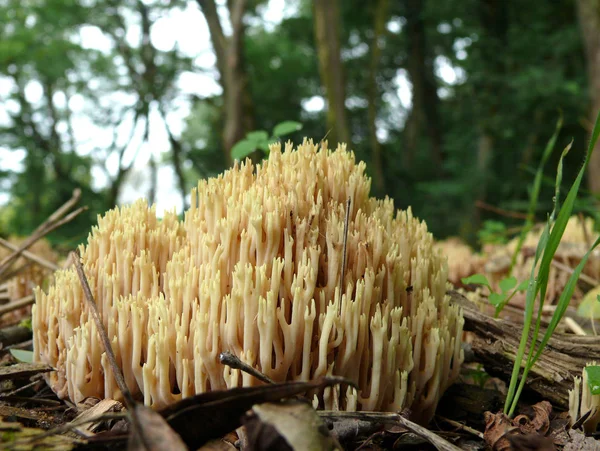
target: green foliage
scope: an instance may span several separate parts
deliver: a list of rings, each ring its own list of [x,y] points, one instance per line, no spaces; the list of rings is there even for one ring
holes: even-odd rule
[[[476,368],[467,368],[465,371],[465,375],[472,378],[473,382],[481,388],[484,388],[486,381],[491,377],[484,369],[482,364],[478,364]]]
[[[552,261],[572,212],[582,179],[597,141],[600,135],[600,112],[593,129],[592,136],[584,162],[566,197],[563,206],[559,204],[559,191],[562,179],[563,160],[569,148],[564,149],[558,164],[556,183],[556,190],[554,199],[555,207],[549,217],[537,246],[526,296],[523,330],[513,369],[504,409],[506,414],[513,415],[529,372],[541,354],[567,308],[579,277],[591,253],[600,242],[600,237],[596,240],[570,276],[564,289],[560,296],[555,310],[546,331],[538,345],[538,338],[543,306],[547,288],[550,268]],[[531,336],[531,345],[526,361],[524,360],[526,347],[530,334],[534,313],[535,301],[539,293],[539,299],[537,317],[534,330]],[[524,370],[518,387],[520,368],[524,363]],[[539,268],[536,273],[539,262]]]
[[[33,353],[32,351],[16,349],[10,349],[10,352],[13,357],[19,361],[25,363],[33,363]]]
[[[268,155],[269,151],[269,145],[275,143],[281,137],[302,129],[302,124],[294,121],[286,121],[276,124],[270,137],[267,131],[261,130],[254,131],[247,133],[245,139],[242,140],[235,144],[231,150],[231,157],[235,160],[241,160],[258,150],[262,151],[264,155]]]
[[[547,144],[539,164],[535,177],[532,191],[530,196],[530,200],[525,224],[522,230],[516,247],[511,259],[511,273],[517,258],[520,252],[526,237],[534,225],[535,214],[542,182],[543,174],[543,169],[553,151],[558,135],[562,126],[563,120],[562,116],[560,116],[557,122],[555,131]],[[564,155],[571,149],[572,141],[564,151]]]
[[[589,365],[584,368],[587,374],[587,383],[590,390],[593,395],[600,395],[600,366],[594,365]]]
[[[502,222],[493,220],[484,220],[482,227],[477,233],[478,239],[480,243],[485,244],[505,244],[507,241],[507,229],[506,225]]]
[[[585,294],[584,298],[580,302],[577,308],[577,315],[582,318],[596,320],[600,319],[600,286],[597,286]]]
[[[521,292],[527,289],[529,281],[525,280],[519,284],[516,278],[512,276],[502,279],[499,283],[500,293],[494,291],[486,276],[482,274],[477,274],[461,279],[461,280],[464,285],[475,284],[482,285],[488,288],[489,292],[488,299],[491,305],[495,306],[495,317],[498,317],[503,308],[507,305],[517,292]]]

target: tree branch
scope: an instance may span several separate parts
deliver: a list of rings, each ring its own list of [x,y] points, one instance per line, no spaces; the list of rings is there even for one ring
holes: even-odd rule
[[[222,81],[225,79],[225,70],[224,66],[227,55],[227,39],[222,28],[217,11],[216,5],[214,0],[196,0],[204,16],[210,31],[211,40],[216,55],[217,65]]]

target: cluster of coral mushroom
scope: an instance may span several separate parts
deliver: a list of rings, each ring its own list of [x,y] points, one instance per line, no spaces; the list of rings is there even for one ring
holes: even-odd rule
[[[457,376],[462,359],[461,340],[463,320],[460,310],[446,297],[447,263],[441,253],[433,250],[433,239],[425,224],[413,217],[411,211],[395,211],[392,201],[369,198],[370,182],[363,163],[357,163],[353,154],[341,146],[334,152],[307,140],[295,150],[288,143],[284,150],[274,144],[267,160],[255,166],[248,162],[237,165],[217,178],[200,181],[182,221],[172,212],[157,220],[154,208],[142,201],[106,212],[80,249],[82,262],[128,388],[142,396],[146,404],[157,408],[200,392],[259,384],[252,376],[219,364],[219,354],[227,350],[276,381],[307,380],[327,375],[343,376],[357,383],[358,390],[349,387],[330,389],[315,396],[320,408],[354,410],[398,410],[408,407],[424,420],[431,416],[442,393]],[[58,271],[47,293],[37,289],[33,317],[35,359],[57,368],[47,380],[58,396],[78,402],[87,397],[121,398],[74,268]],[[351,198],[347,236],[346,266],[342,272],[347,199]]]

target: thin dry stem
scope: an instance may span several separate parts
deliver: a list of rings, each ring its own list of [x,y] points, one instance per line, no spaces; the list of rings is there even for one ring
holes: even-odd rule
[[[249,374],[265,383],[270,384],[276,383],[270,378],[251,366],[243,362],[236,356],[229,352],[224,352],[219,355],[220,362],[234,369],[238,369]]]
[[[4,274],[8,269],[15,259],[19,257],[23,251],[27,249],[40,239],[57,228],[70,221],[88,207],[81,207],[73,212],[65,216],[66,212],[70,210],[79,200],[81,196],[81,190],[75,189],[72,198],[60,207],[43,223],[14,251],[0,262],[0,275]]]
[[[33,304],[35,301],[34,295],[28,295],[13,302],[0,306],[0,316],[26,306]]]
[[[131,393],[126,384],[122,373],[117,364],[113,350],[104,325],[101,321],[97,305],[95,301],[92,293],[79,256],[76,252],[72,252],[71,255],[84,292],[84,294],[90,308],[91,313],[95,323],[112,370],[114,377],[119,388],[122,393],[126,406],[132,413],[136,404]]]
[[[26,250],[22,250],[21,255],[27,259],[40,265],[52,271],[60,269],[59,266],[31,252]],[[19,247],[0,237],[0,245],[13,251],[18,251]]]

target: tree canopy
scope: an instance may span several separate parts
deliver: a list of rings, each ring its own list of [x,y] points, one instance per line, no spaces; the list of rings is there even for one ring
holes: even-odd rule
[[[172,208],[183,209],[188,191],[198,179],[215,175],[232,165],[231,148],[253,130],[270,133],[279,122],[295,121],[303,127],[281,139],[345,141],[368,166],[374,194],[391,196],[399,208],[411,207],[438,237],[459,235],[472,241],[486,219],[511,223],[525,210],[536,165],[561,116],[563,123],[556,145],[559,150],[575,140],[564,167],[567,181],[578,171],[595,112],[600,104],[600,75],[594,65],[598,36],[596,0],[541,2],[477,0],[334,1],[302,0],[283,2],[256,0],[220,1],[98,0],[86,1],[0,0],[0,191],[0,235],[27,234],[70,197],[74,188],[80,187],[90,211],[51,236],[55,242],[72,245],[83,239],[97,214],[138,194],[156,200],[169,191]],[[600,184],[600,162],[589,164],[587,198],[576,208],[591,213]],[[560,153],[557,149],[547,169],[551,178]],[[552,199],[553,181],[543,184],[546,199]],[[540,220],[551,206],[540,201]],[[265,153],[259,149],[250,156],[258,161]]]

